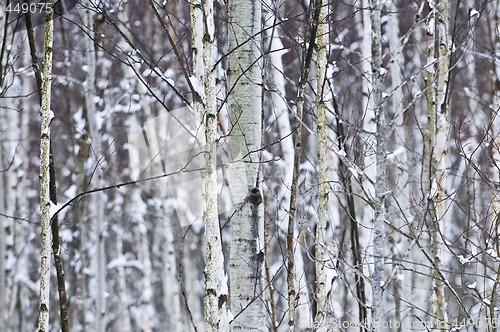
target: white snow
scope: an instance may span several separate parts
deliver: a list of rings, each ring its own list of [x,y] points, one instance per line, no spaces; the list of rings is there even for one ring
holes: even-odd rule
[[[72,229],[65,228],[60,231],[60,238],[63,243],[68,243],[72,241],[74,237],[74,233],[70,230]]]
[[[337,65],[336,61],[332,61],[334,62],[328,64],[326,72],[326,76],[327,78],[331,78],[335,75],[334,74],[339,72],[340,70],[338,66]]]
[[[470,284],[466,284],[467,288],[471,289],[475,289],[477,285],[477,282],[474,282]]]
[[[359,180],[360,172],[359,174],[358,170],[353,167],[349,167],[348,169],[352,174],[355,178]]]
[[[461,264],[461,265],[470,264],[470,260],[462,255],[459,255],[458,258]]]
[[[438,192],[438,185],[436,180],[434,178],[431,183],[431,187],[428,194],[428,198],[430,199],[435,198]]]
[[[189,80],[195,92],[203,99],[205,95],[204,90],[204,88],[202,82],[199,81],[198,78],[195,77],[190,75]]]
[[[499,257],[496,251],[492,248],[487,248],[485,252],[493,258],[497,260],[499,260]]]
[[[173,79],[169,78],[166,78],[166,82],[173,87],[175,87],[175,83]]]
[[[49,211],[50,218],[52,218],[54,215],[62,206],[61,204],[56,204],[51,201],[49,201],[50,206]]]
[[[116,258],[109,262],[106,269],[110,270],[114,268],[121,267],[134,267],[138,269],[138,270],[142,270],[143,267],[140,261],[136,260],[127,260],[125,256],[121,256],[121,257]]]
[[[48,114],[49,120],[49,124],[55,116],[54,112],[51,110],[49,110]]]
[[[68,198],[72,198],[76,196],[77,192],[77,188],[76,184],[72,184],[64,193],[64,195]]]

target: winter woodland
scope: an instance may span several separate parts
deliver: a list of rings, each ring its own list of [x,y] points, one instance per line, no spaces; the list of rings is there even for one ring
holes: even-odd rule
[[[0,0],[0,331],[369,331],[497,331],[500,315],[500,6],[499,0],[332,0],[214,0],[45,0]]]

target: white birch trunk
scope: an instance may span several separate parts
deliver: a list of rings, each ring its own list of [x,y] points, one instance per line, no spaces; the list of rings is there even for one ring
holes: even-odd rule
[[[8,218],[0,215],[0,308],[7,308],[7,294],[6,287],[7,289],[6,276],[6,264],[5,257],[7,256],[6,249],[7,251],[5,239],[6,237],[5,227],[8,223]],[[0,176],[0,211],[4,211],[7,215],[7,211],[5,202],[6,198],[4,194],[7,191],[4,185],[4,178],[2,173]],[[3,310],[0,314],[0,331],[5,330],[7,319],[8,310]],[[3,153],[3,149],[0,144],[0,168],[4,169]],[[2,22],[0,19],[0,25]]]
[[[432,257],[433,261],[434,297],[432,305],[432,312],[436,326],[444,326],[443,322],[447,322],[447,303],[444,292],[444,285],[441,275],[444,243],[442,237],[445,232],[444,227],[445,223],[446,171],[446,164],[447,120],[448,108],[446,98],[447,83],[449,66],[448,43],[448,5],[446,1],[428,1],[430,8],[430,14],[427,25],[428,45],[428,63],[427,76],[429,109],[428,120],[428,133],[427,152],[429,160],[429,168],[431,172],[426,178],[429,182],[428,187],[428,198],[430,202],[431,222],[430,228]],[[438,50],[434,49],[437,44]]]
[[[375,137],[376,127],[376,116],[374,106],[374,82],[370,82],[372,67],[372,55],[371,51],[372,43],[372,34],[371,7],[372,0],[362,0],[361,4],[363,8],[361,11],[362,15],[361,48],[360,52],[362,59],[361,65],[362,71],[362,99],[363,129],[365,133],[361,135],[362,139],[363,159],[363,169],[366,176],[374,182],[376,179],[376,141]],[[373,209],[367,205],[361,205],[366,207],[363,210],[362,220],[367,224],[370,220],[373,212]],[[365,180],[363,183],[364,190],[372,197],[374,197],[374,189],[372,184]]]
[[[375,189],[373,183],[375,183],[377,174],[376,156],[377,150],[375,133],[377,129],[374,99],[374,84],[372,74],[372,37],[371,0],[361,0],[361,15],[355,15],[360,27],[359,35],[360,33],[361,81],[361,102],[362,130],[356,129],[360,131],[358,142],[361,155],[360,161],[365,178],[360,181],[361,188],[358,188],[357,181],[353,181],[354,192],[359,193],[372,201],[375,197]],[[351,238],[356,236],[359,238],[350,240],[358,242],[358,248],[353,248],[353,255],[357,256],[354,261],[359,265],[356,272],[359,284],[358,297],[365,295],[365,301],[369,302],[370,298],[370,294],[365,287],[366,284],[363,277],[370,274],[367,264],[361,263],[361,256],[365,249],[371,245],[368,234],[361,225],[369,225],[373,222],[374,211],[375,207],[370,204],[366,204],[364,200],[356,198],[356,193],[354,196],[353,201],[358,211],[356,217],[359,227],[351,224],[351,228],[357,227],[357,232],[351,231]],[[368,316],[367,310],[361,307],[368,303],[358,303],[357,305],[359,314],[358,318],[363,324],[367,323]],[[358,298],[354,301],[363,302],[363,298]]]
[[[222,250],[222,242],[219,221],[216,160],[217,112],[215,86],[215,68],[213,68],[214,60],[215,27],[212,1],[205,1],[203,5],[205,17],[205,30],[203,36],[204,43],[203,48],[205,107],[203,118],[205,122],[205,163],[206,171],[203,183],[205,209],[204,211],[206,246],[205,287],[204,292],[206,296],[204,305],[206,314],[205,320],[208,325],[207,331],[229,331],[229,306],[227,302],[228,292],[227,278],[224,268],[224,258]]]
[[[316,76],[317,80],[316,95],[316,102],[318,118],[317,121],[318,149],[317,153],[318,157],[318,179],[319,189],[318,220],[316,228],[315,245],[315,262],[316,282],[315,280],[316,310],[314,324],[315,329],[319,331],[326,331],[326,305],[327,261],[325,253],[326,243],[326,234],[328,211],[328,183],[327,146],[328,142],[327,131],[327,121],[325,103],[325,97],[328,93],[326,83],[327,55],[327,46],[329,42],[328,9],[328,4],[322,4],[318,25],[316,46],[317,50]]]
[[[228,293],[226,275],[224,271],[224,261],[218,214],[217,180],[216,163],[216,138],[217,114],[215,100],[215,72],[213,68],[215,32],[213,13],[213,1],[194,1],[191,7],[193,67],[193,74],[198,82],[202,83],[202,91],[193,90],[193,100],[195,116],[195,125],[201,135],[198,139],[200,147],[204,152],[205,170],[202,174],[203,198],[204,207],[203,212],[203,219],[205,223],[206,254],[205,269],[204,305],[204,315],[207,331],[229,331],[229,322],[227,309],[228,305],[227,300]]]
[[[51,251],[52,237],[50,219],[50,208],[51,206],[49,184],[50,180],[49,168],[50,150],[50,125],[54,115],[51,109],[51,87],[52,65],[53,25],[51,12],[47,14],[44,33],[44,50],[43,75],[41,97],[41,105],[40,114],[41,118],[40,167],[40,197],[41,241],[41,261],[40,284],[40,300],[38,326],[39,332],[49,332],[50,287]],[[52,5],[52,1],[48,0],[47,3]]]
[[[233,162],[229,171],[230,186],[235,210],[230,223],[231,232],[230,255],[230,279],[231,311],[235,318],[232,323],[232,330],[248,330],[265,329],[261,318],[265,316],[264,303],[261,298],[262,294],[263,250],[263,226],[261,200],[258,175],[259,165],[259,155],[258,151],[261,147],[261,84],[262,80],[260,54],[261,38],[259,32],[261,28],[261,2],[246,0],[232,0],[229,4],[229,81],[229,96],[231,131],[230,151]]]
[[[371,332],[382,331],[384,278],[385,222],[385,198],[388,193],[387,177],[386,172],[386,142],[387,128],[385,112],[382,106],[382,81],[384,76],[382,69],[381,20],[381,0],[372,0],[371,4],[372,40],[372,71],[373,99],[376,128],[375,136],[376,140],[376,170],[375,193],[374,208],[375,212],[374,225],[373,253],[374,259],[374,267],[372,275],[372,301],[371,308],[372,312],[371,323]]]

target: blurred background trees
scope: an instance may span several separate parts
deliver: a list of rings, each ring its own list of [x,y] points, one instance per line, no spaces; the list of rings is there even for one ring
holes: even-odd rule
[[[378,4],[370,1],[263,1],[248,9],[243,1],[220,2],[84,0],[54,21],[51,136],[59,202],[50,209],[59,219],[71,331],[206,331],[214,321],[231,328],[259,330],[387,331],[426,330],[432,324],[443,331],[474,322],[478,331],[495,331],[499,316],[500,258],[499,226],[500,140],[500,4],[496,1],[414,1],[394,0]],[[37,54],[30,53],[27,29],[14,32],[13,14],[3,9],[12,1],[3,1],[0,16],[0,302],[0,331],[24,331],[36,328],[39,302],[41,227],[39,191],[40,102],[34,68],[43,68],[43,24],[32,28]],[[53,330],[61,330],[57,288],[51,287],[50,324]],[[241,278],[246,290],[239,288],[236,278]],[[203,284],[213,280],[216,290]],[[235,250],[238,241],[247,245]]]

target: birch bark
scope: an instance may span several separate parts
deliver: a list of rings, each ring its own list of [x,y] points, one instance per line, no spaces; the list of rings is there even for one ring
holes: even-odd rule
[[[428,128],[427,151],[429,163],[428,168],[430,172],[426,178],[429,182],[428,187],[428,196],[431,219],[430,230],[433,261],[434,298],[431,306],[435,325],[444,326],[443,322],[447,322],[447,303],[444,292],[445,285],[441,277],[441,272],[443,255],[442,250],[444,246],[442,237],[445,232],[446,189],[446,164],[447,120],[448,108],[446,95],[448,80],[449,61],[448,46],[448,2],[443,0],[428,1],[430,12],[427,24],[428,48],[428,66],[427,75],[429,111],[428,116]]]
[[[382,82],[383,78],[381,34],[381,11],[382,5],[380,0],[372,0],[371,4],[372,40],[372,71],[373,99],[376,129],[375,135],[376,141],[376,170],[375,193],[374,208],[375,212],[374,225],[374,238],[373,242],[374,268],[372,275],[372,305],[371,332],[382,331],[384,276],[385,225],[385,198],[388,193],[388,188],[386,170],[387,169],[386,162],[387,151],[386,147],[387,127],[385,111],[382,106]]]
[[[261,45],[261,2],[249,0],[231,0],[229,4],[229,97],[231,134],[230,151],[233,162],[228,173],[235,212],[231,219],[231,235],[229,265],[230,271],[231,312],[235,317],[232,323],[232,330],[248,330],[263,329],[263,324],[257,317],[265,317],[265,307],[261,298],[263,289],[262,278],[264,256],[263,239],[263,225],[259,174],[259,150],[261,146],[261,118],[262,82],[260,49]]]
[[[325,102],[325,95],[329,92],[325,89],[326,79],[327,57],[327,49],[329,33],[329,29],[327,17],[328,13],[328,4],[321,4],[320,14],[318,19],[317,42],[317,52],[316,75],[317,82],[316,93],[316,104],[318,117],[317,121],[318,149],[317,153],[318,157],[318,176],[319,192],[318,215],[318,222],[316,228],[315,245],[315,266],[316,278],[315,282],[316,290],[316,311],[314,321],[314,327],[319,331],[324,331],[326,327],[325,323],[326,315],[326,293],[327,271],[325,271],[327,262],[325,254],[326,243],[325,238],[325,234],[327,226],[328,204],[328,184],[327,145],[328,141],[327,132],[327,122]]]
[[[373,95],[373,82],[370,82],[371,63],[371,47],[372,41],[370,37],[372,36],[371,5],[371,0],[361,0],[362,8],[361,15],[356,15],[357,22],[362,28],[360,32],[361,39],[360,44],[361,68],[362,81],[361,92],[361,104],[362,132],[359,136],[360,153],[362,154],[360,163],[366,178],[361,181],[361,191],[367,194],[369,199],[374,197],[374,188],[373,184],[376,180],[376,138],[374,137],[376,130]],[[351,195],[352,210],[356,205],[356,219],[351,219],[351,242],[353,250],[353,263],[357,268],[354,273],[356,292],[358,304],[358,319],[364,323],[360,327],[360,331],[366,331],[367,327],[364,325],[368,318],[368,314],[366,306],[367,298],[364,276],[369,273],[362,262],[362,255],[364,248],[368,245],[364,230],[360,225],[368,225],[371,221],[374,211],[374,207],[369,204],[365,204],[354,195]],[[352,181],[352,188],[360,188],[356,185],[356,181]]]
[[[51,253],[51,244],[50,206],[50,172],[49,168],[50,160],[50,125],[54,115],[51,109],[51,88],[52,66],[53,26],[52,16],[54,12],[50,11],[46,17],[46,24],[44,32],[44,56],[40,114],[41,118],[40,167],[40,190],[41,246],[40,298],[38,328],[40,332],[49,332],[50,287]],[[47,4],[52,5],[52,0],[47,0]]]
[[[216,161],[216,139],[217,113],[215,101],[215,72],[213,67],[215,31],[213,13],[213,2],[209,0],[198,0],[191,4],[192,39],[193,61],[193,75],[197,81],[202,83],[202,91],[192,91],[195,116],[195,126],[202,135],[198,139],[200,148],[204,151],[205,170],[202,174],[203,198],[204,207],[203,212],[203,217],[205,224],[206,254],[205,269],[204,302],[204,315],[207,331],[225,331],[229,330],[227,307],[227,295],[228,291],[226,277],[224,270],[224,261],[218,214],[217,180]]]

